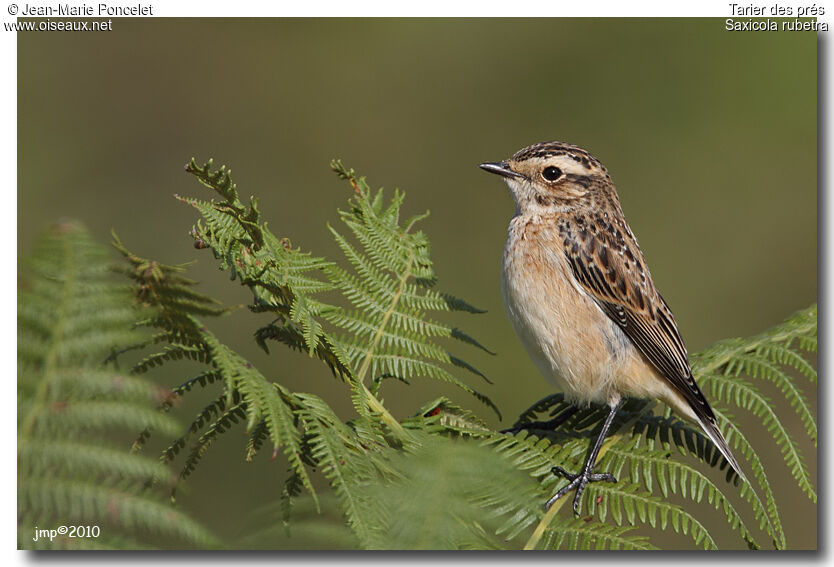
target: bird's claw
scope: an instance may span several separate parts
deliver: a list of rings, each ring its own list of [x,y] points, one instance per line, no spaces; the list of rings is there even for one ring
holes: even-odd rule
[[[594,473],[589,469],[585,469],[580,473],[570,473],[560,466],[556,466],[551,469],[552,474],[563,477],[570,481],[568,485],[559,490],[545,505],[545,509],[549,509],[557,500],[572,490],[576,491],[572,506],[575,515],[579,516],[579,504],[581,496],[587,484],[591,482],[598,482],[603,481],[616,483],[617,480],[612,473]]]

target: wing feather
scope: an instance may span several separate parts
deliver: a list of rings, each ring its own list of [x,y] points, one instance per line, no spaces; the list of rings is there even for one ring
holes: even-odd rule
[[[583,222],[561,224],[561,233],[568,262],[576,279],[610,319],[614,321],[642,354],[690,405],[698,417],[715,423],[715,416],[706,399],[692,376],[685,347],[673,315],[665,301],[655,288],[639,247],[631,232],[625,224],[618,225],[579,219]]]
[[[560,225],[560,233],[564,240],[564,250],[576,280],[643,355],[684,399],[692,409],[704,431],[741,478],[745,480],[744,474],[717,425],[715,415],[692,375],[685,347],[672,312],[655,287],[636,240],[624,221],[606,222],[608,218],[596,215],[593,220],[580,217],[571,222],[564,220]]]

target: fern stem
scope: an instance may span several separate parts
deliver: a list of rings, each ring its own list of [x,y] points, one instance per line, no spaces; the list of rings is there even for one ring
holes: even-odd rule
[[[391,300],[391,304],[384,314],[378,328],[355,377],[355,381],[370,409],[376,411],[396,436],[401,439],[408,435],[401,425],[366,386],[364,381],[375,352],[384,334],[385,329],[396,308],[403,293],[408,279],[412,275],[411,270],[414,259],[413,250],[409,256],[407,264],[400,279],[398,287]]]
[[[408,434],[399,422],[390,413],[383,405],[368,389],[365,384],[360,382],[359,384],[368,403],[369,408],[379,413],[381,418],[398,439],[402,439],[407,438]]]
[[[356,375],[357,382],[364,385],[364,380],[375,351],[379,344],[384,334],[385,328],[391,317],[395,311],[398,303],[403,293],[407,279],[411,276],[411,269],[414,258],[413,251],[409,257],[406,267],[400,279],[397,291],[393,295],[389,309],[385,312],[371,344]]]
[[[567,499],[563,498],[553,503],[553,504],[547,511],[537,525],[532,535],[525,544],[523,548],[524,551],[534,550],[543,536],[546,529],[550,525],[563,504]],[[603,447],[600,452],[604,452],[607,448],[607,442]]]

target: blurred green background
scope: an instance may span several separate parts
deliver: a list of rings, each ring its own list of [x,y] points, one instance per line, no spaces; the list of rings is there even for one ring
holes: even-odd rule
[[[18,254],[25,254],[44,226],[64,216],[80,219],[104,242],[114,227],[129,249],[170,264],[199,259],[191,272],[205,291],[233,304],[250,299],[187,235],[196,212],[172,199],[174,193],[209,196],[182,168],[191,156],[230,165],[242,194],[256,194],[272,230],[305,249],[337,258],[337,250],[325,227],[346,200],[348,187],[328,169],[333,156],[367,176],[372,185],[406,189],[406,214],[432,210],[423,227],[431,239],[440,287],[488,310],[484,316],[459,316],[453,320],[499,354],[494,357],[460,347],[457,351],[496,382],[491,387],[470,376],[463,377],[497,401],[505,416],[504,424],[550,390],[527,357],[504,316],[499,293],[500,257],[513,204],[503,182],[477,169],[479,162],[506,158],[524,145],[555,138],[588,148],[608,167],[659,288],[674,310],[690,352],[721,338],[757,333],[817,299],[816,35],[809,33],[729,33],[721,20],[560,19],[114,20],[112,33],[19,33]],[[278,497],[286,465],[264,455],[253,464],[243,463],[243,430],[224,436],[197,471],[178,501],[223,537],[244,535],[253,509]],[[268,358],[252,343],[251,332],[264,322],[244,310],[210,324],[222,339],[255,362],[266,374],[295,389],[319,393],[348,417],[351,408],[339,383],[306,357],[277,349]],[[758,446],[784,489],[778,494],[790,547],[816,548],[816,509],[791,481],[775,447]],[[431,381],[389,386],[386,399],[396,416],[407,416],[422,403],[445,392],[500,425],[482,405]],[[656,541],[664,547],[688,546],[687,538]],[[171,369],[159,379],[174,383],[187,376]],[[185,422],[200,402],[196,398],[179,416]],[[815,447],[802,445],[815,473]],[[791,428],[799,423],[783,411]]]

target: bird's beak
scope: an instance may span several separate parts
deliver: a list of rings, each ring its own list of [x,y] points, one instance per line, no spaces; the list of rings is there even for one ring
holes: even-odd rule
[[[521,178],[524,176],[511,170],[508,163],[504,161],[500,162],[488,162],[480,164],[479,167],[484,170],[507,178]]]

